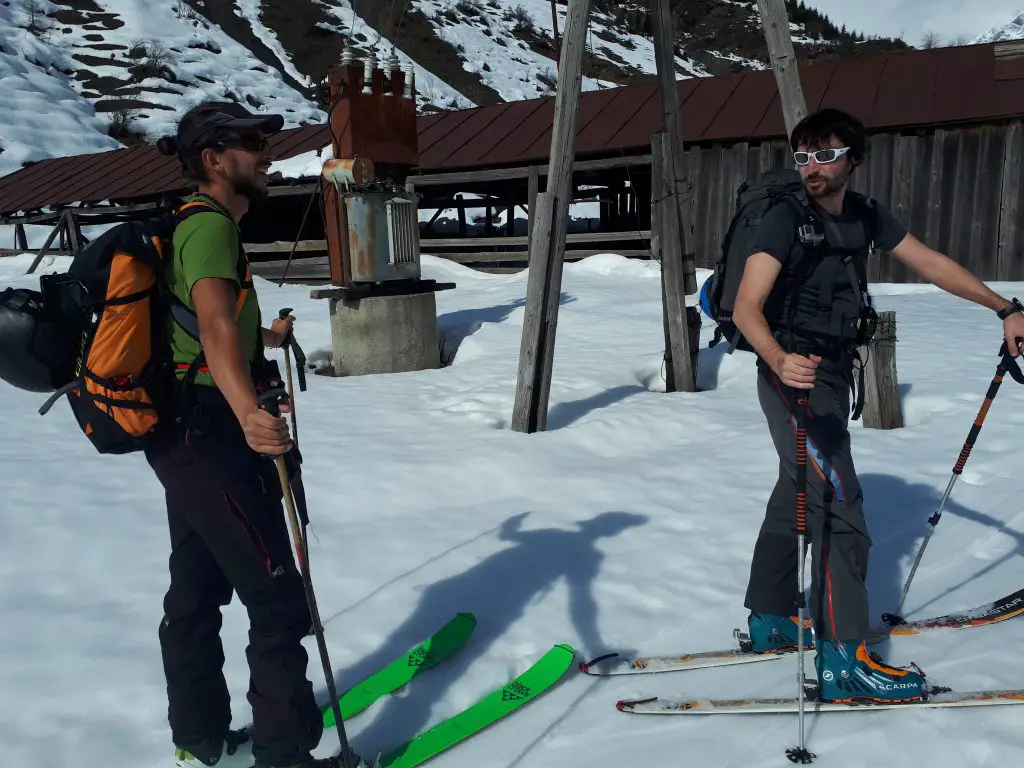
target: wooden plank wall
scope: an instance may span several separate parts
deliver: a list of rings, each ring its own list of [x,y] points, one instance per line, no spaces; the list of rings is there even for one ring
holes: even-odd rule
[[[870,137],[866,163],[854,173],[851,188],[875,197],[889,208],[901,223],[926,244],[952,257],[986,281],[1024,280],[1024,207],[1019,199],[1024,185],[1024,126],[1020,120],[1007,124],[955,130],[938,130],[930,135],[879,134]],[[693,237],[698,267],[712,268],[720,253],[722,236],[735,208],[735,191],[745,176],[790,164],[788,147],[783,141],[756,145],[738,144],[729,147],[691,148],[686,151],[687,170],[694,193],[691,202],[697,224]],[[919,282],[919,278],[888,254],[880,254],[870,267],[872,281],[891,282]]]

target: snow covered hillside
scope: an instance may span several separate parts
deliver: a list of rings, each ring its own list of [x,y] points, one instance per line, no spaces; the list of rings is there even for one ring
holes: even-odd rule
[[[1012,20],[1005,24],[988,31],[971,40],[971,44],[981,44],[1012,40],[1024,39],[1024,9],[1022,9]]]
[[[295,401],[311,517],[310,560],[331,658],[342,690],[418,642],[458,611],[474,612],[478,629],[458,656],[349,721],[347,729],[355,749],[371,754],[438,722],[500,685],[558,642],[571,644],[581,660],[610,651],[676,653],[729,647],[733,628],[745,626],[743,599],[751,553],[778,464],[757,400],[752,356],[706,349],[712,328],[702,329],[699,368],[703,392],[666,394],[661,374],[663,337],[658,265],[605,255],[565,266],[548,431],[528,436],[510,429],[528,274],[485,275],[425,257],[424,276],[458,284],[438,296],[438,325],[454,363],[440,370],[344,379],[313,376]],[[168,543],[162,490],[141,456],[103,457],[95,454],[62,401],[44,418],[35,412],[44,398],[0,384],[4,528],[0,543],[0,740],[7,766],[160,768],[172,762],[158,642]],[[892,432],[850,427],[873,541],[868,584],[873,616],[892,609],[994,372],[1002,327],[991,313],[927,286],[873,286],[879,309],[897,311],[900,331],[896,354],[907,427]],[[796,657],[770,664],[626,678],[590,678],[573,669],[556,689],[429,764],[433,768],[575,768],[583,766],[778,768],[797,739],[796,717],[645,718],[617,712],[616,700],[650,695],[727,697],[793,695]],[[1021,449],[1024,389],[1007,376],[915,577],[905,608],[910,619],[970,608],[1024,587]],[[827,768],[1013,766],[1024,760],[1020,707],[808,715],[807,744]],[[960,689],[1024,687],[1024,617],[992,626],[893,638],[876,649],[895,664],[919,663],[933,683]],[[293,306],[298,339],[313,362],[331,346],[327,308],[302,286],[281,287],[256,278],[263,315]],[[248,723],[245,611],[237,601],[225,608],[224,639],[235,726]],[[36,286],[22,257],[0,261],[0,285]],[[326,688],[312,637],[308,673],[322,697]],[[317,754],[337,750],[336,733],[327,732]],[[993,286],[1007,296],[1024,295],[1020,284]],[[67,267],[60,259],[43,263],[42,273]]]
[[[76,92],[73,78],[74,64],[66,54],[37,35],[45,23],[41,14],[29,14],[23,6],[0,3],[0,176],[13,172],[26,163],[57,155],[97,152],[119,148],[120,143],[106,134],[104,121],[95,112],[93,106]]]
[[[86,134],[99,130],[127,145],[153,140],[171,131],[179,114],[200,101],[212,98],[236,100],[257,109],[284,113],[289,127],[324,121],[326,115],[315,86],[351,42],[362,55],[389,56],[395,51],[402,63],[415,68],[421,110],[425,112],[531,98],[552,93],[558,76],[550,0],[410,0],[406,3],[383,3],[378,0],[175,0],[158,4],[143,0],[4,0],[4,45],[14,57],[24,51],[37,61],[60,65],[60,86],[38,82],[33,90],[72,89],[97,111]],[[762,68],[767,58],[755,0],[697,0],[687,6],[678,28],[676,61],[679,77],[705,76],[739,68]],[[584,70],[584,90],[651,79],[655,72],[651,22],[644,4],[597,1],[592,15]],[[899,41],[865,40],[854,33],[837,29],[827,18],[800,3],[790,9],[797,54],[805,59],[855,54],[905,45]],[[564,32],[567,5],[556,3],[558,32]],[[17,111],[4,119],[20,126],[32,122]],[[4,162],[5,173],[21,164],[12,154]],[[14,48],[29,27],[35,40]],[[36,134],[38,152],[49,140],[45,131]],[[0,86],[4,93],[15,87],[3,79]],[[97,145],[87,138],[85,151]]]

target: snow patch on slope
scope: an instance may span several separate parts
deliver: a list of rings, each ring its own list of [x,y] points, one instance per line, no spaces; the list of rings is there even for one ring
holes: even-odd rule
[[[254,35],[276,56],[287,74],[297,81],[311,87],[315,84],[312,79],[298,71],[289,55],[281,43],[276,33],[271,30],[262,23],[260,16],[262,5],[262,0],[235,0],[236,13],[249,22]]]
[[[106,122],[97,116],[91,104],[76,93],[71,76],[75,64],[57,46],[42,40],[27,30],[28,16],[23,3],[0,5],[0,155],[0,177],[15,172],[25,164],[57,156],[116,149],[122,145],[105,133]],[[51,10],[56,6],[43,2],[44,10]]]
[[[1021,9],[1010,22],[1006,24],[988,31],[971,40],[969,44],[985,44],[1004,41],[1024,39],[1024,9]]]
[[[173,5],[147,0],[94,0],[95,4],[124,23],[119,28],[99,30],[69,25],[63,37],[69,56],[86,57],[76,68],[124,82],[112,99],[133,99],[124,108],[130,114],[132,130],[152,140],[174,132],[180,115],[197,104],[209,100],[237,101],[256,111],[282,113],[287,127],[325,121],[326,113],[313,102],[286,83],[279,71],[268,66],[217,26],[196,15],[182,16]],[[254,23],[254,30],[272,50],[284,55],[280,45],[268,32],[262,35]],[[102,46],[117,45],[118,49],[98,51],[88,36],[102,36]],[[129,66],[145,66],[137,82],[130,82]],[[97,104],[113,100],[90,94]],[[76,82],[76,90],[87,92],[87,84]],[[99,63],[96,59],[107,59],[110,63]],[[245,9],[252,4],[241,0]]]
[[[417,104],[421,109],[428,105],[449,110],[470,109],[478,105],[395,47],[393,41],[383,36],[356,14],[349,0],[341,0],[325,10],[338,19],[339,23],[326,28],[332,31],[360,42],[361,49],[373,53],[378,61],[383,57],[388,58],[394,52],[402,63],[403,72],[410,62],[413,64],[417,91]]]

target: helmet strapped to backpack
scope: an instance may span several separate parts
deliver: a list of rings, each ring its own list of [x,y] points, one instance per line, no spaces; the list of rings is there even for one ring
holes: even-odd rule
[[[167,391],[170,350],[164,326],[168,313],[192,336],[198,339],[198,323],[194,314],[172,294],[163,276],[175,227],[193,213],[219,210],[209,203],[197,200],[148,219],[117,224],[76,253],[67,272],[40,276],[40,291],[26,291],[19,297],[3,296],[0,312],[0,377],[14,386],[31,391],[53,391],[38,413],[46,414],[57,400],[66,395],[79,426],[100,454],[123,454],[145,449],[156,429]],[[32,363],[21,376],[14,372],[25,359]]]

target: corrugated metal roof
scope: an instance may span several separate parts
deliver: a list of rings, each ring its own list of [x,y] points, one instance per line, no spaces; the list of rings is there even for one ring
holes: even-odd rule
[[[800,67],[802,84],[809,110],[830,106],[849,110],[860,117],[870,131],[979,122],[1024,115],[1024,67],[1017,67],[1014,54],[1001,43],[892,53]],[[161,155],[154,147],[141,147],[81,156],[45,160],[0,179],[0,216],[55,205],[150,199],[182,190],[176,160]],[[555,98],[544,98],[419,117],[420,173],[546,161],[551,141]],[[785,137],[785,127],[773,72],[767,70],[677,81],[684,140],[689,143],[755,141]],[[576,151],[582,157],[647,152],[652,134],[662,128],[660,101],[655,85],[641,85],[583,93],[580,99]],[[331,143],[326,124],[283,131],[273,139],[275,159],[286,159]]]

